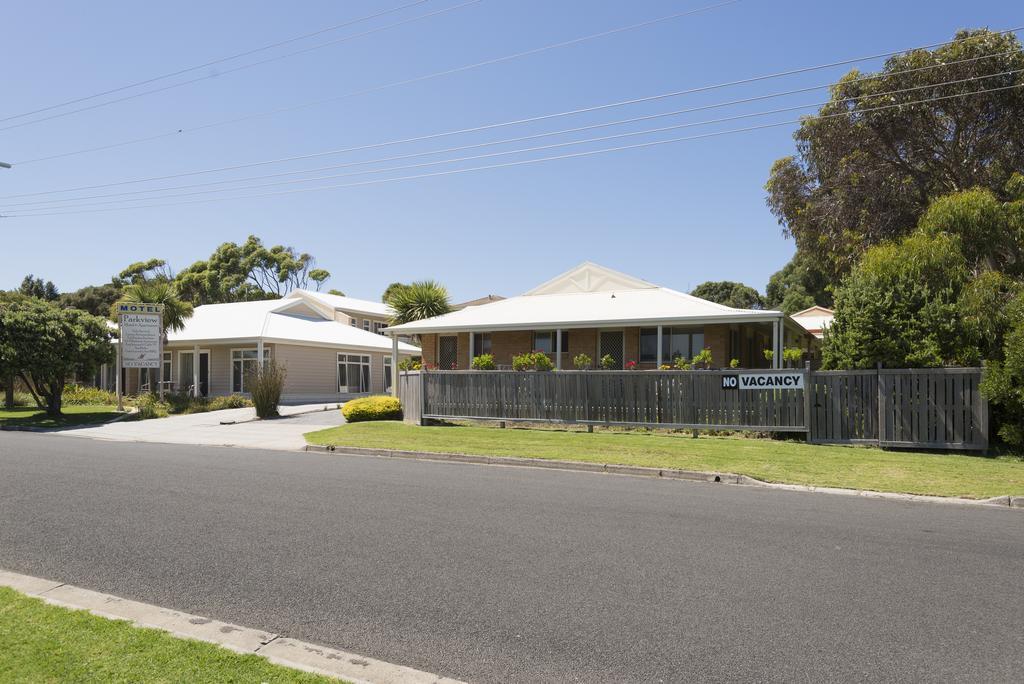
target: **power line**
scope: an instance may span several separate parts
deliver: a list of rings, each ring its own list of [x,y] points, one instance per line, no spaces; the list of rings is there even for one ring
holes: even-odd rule
[[[405,176],[363,181],[352,183],[304,188],[233,197],[221,197],[153,204],[139,207],[115,207],[103,209],[79,210],[41,213],[28,213],[8,215],[2,218],[21,218],[106,212],[165,207],[204,203],[250,199],[347,188],[432,177],[445,176],[491,169],[504,168],[560,160],[585,157],[614,152],[652,147],[662,145],[767,129],[801,123],[801,118],[734,129],[627,145],[503,163]],[[951,95],[935,97],[917,101],[887,105],[861,110],[854,113],[862,114],[896,108],[1021,88],[1024,84],[1005,86]],[[822,119],[850,116],[852,112],[843,112],[818,117]]]
[[[728,86],[777,77],[777,75],[766,75],[744,80],[698,87],[549,114],[396,140],[335,149],[313,153],[181,173],[56,190],[0,196],[0,199],[12,199],[128,185],[236,170],[287,162],[296,161],[428,140],[460,134],[477,132],[515,125],[530,123],[636,104],[650,102],[724,88]],[[986,55],[880,74],[868,75],[851,79],[846,83],[853,83],[874,80],[977,61],[1010,54],[1015,51]],[[699,111],[805,92],[831,86],[832,82],[822,85],[792,90],[772,95],[754,97],[695,108],[689,111]],[[800,72],[820,69],[820,67],[806,67],[794,71]],[[228,179],[220,183],[234,182]],[[782,72],[783,76],[793,72]],[[309,171],[290,172],[296,174]]]
[[[638,23],[547,45],[479,62],[351,92],[341,95],[243,116],[170,132],[90,149],[18,162],[18,165],[59,158],[101,149],[108,149],[177,135],[187,132],[194,132],[224,125],[238,123],[265,116],[287,112],[412,84],[512,60],[624,32],[638,29],[738,3],[743,0],[727,0],[719,3],[669,15]],[[15,127],[11,126],[0,131]]]
[[[379,27],[287,53],[224,70],[215,74],[211,74],[129,95],[119,98],[27,121],[0,127],[0,132],[31,125],[100,108],[152,94],[163,92],[201,81],[219,77],[290,57],[381,32],[482,2],[484,0],[468,0],[462,3]]]
[[[364,160],[303,170],[161,188],[60,199],[39,200],[6,204],[7,208],[37,205],[54,205],[60,203],[163,192],[298,175],[323,171],[362,166],[514,143],[663,118],[826,88],[833,84],[823,84],[789,91],[671,111],[506,139],[368,160]],[[250,186],[176,194],[160,197],[146,197],[85,204],[77,206],[92,206],[130,201],[144,201],[299,183],[303,183],[333,178],[416,168],[489,157],[508,155],[654,133],[683,128],[708,125],[823,106],[837,101],[829,100],[696,122],[691,122],[660,128],[542,146],[453,159],[447,159],[414,165],[303,179]],[[1024,68],[965,78],[843,98],[837,102],[847,103],[972,82],[1021,73]],[[49,206],[38,209],[51,209],[60,207]]]
[[[422,4],[430,0],[416,0],[405,4],[311,32],[274,43],[171,72],[100,92],[91,95],[80,97],[26,112],[1,118],[0,123],[44,112],[137,87],[205,68],[244,57],[330,32]]]
[[[532,117],[386,142],[290,157],[148,178],[125,182],[67,188],[62,190],[2,196],[0,199],[92,189],[130,183],[138,183],[233,170],[288,161],[293,161],[411,142],[502,127],[536,122],[549,119],[592,112],[610,108],[705,92],[827,69],[955,43],[957,39],[899,50],[847,59],[811,66],[655,95]],[[344,95],[246,116],[107,145],[17,162],[18,166],[145,142],[220,126],[354,96],[368,91],[357,91]],[[861,77],[867,79],[939,67],[944,65],[930,65],[922,68],[905,70],[891,74]],[[1024,31],[1024,25],[996,32],[996,36]],[[986,55],[981,57],[945,63],[946,65],[998,56]],[[421,78],[430,78],[450,72],[438,72]],[[397,82],[379,88],[392,87],[405,82]]]

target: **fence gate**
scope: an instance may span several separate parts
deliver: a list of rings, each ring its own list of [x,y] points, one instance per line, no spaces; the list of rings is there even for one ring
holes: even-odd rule
[[[941,368],[937,369],[888,369],[853,371],[818,371],[813,373],[810,418],[810,440],[821,443],[869,443],[890,447],[938,448],[947,449],[988,449],[988,406],[979,389],[983,370],[976,368]]]

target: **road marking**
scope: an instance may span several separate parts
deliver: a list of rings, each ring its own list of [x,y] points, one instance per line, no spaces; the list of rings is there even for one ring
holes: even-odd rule
[[[213,643],[239,653],[255,653],[276,664],[296,669],[340,678],[358,684],[463,684],[457,680],[347,652],[293,639],[279,635],[90,590],[51,580],[0,570],[0,584],[58,606],[85,610],[104,618],[126,620],[138,626],[164,630],[176,636]]]

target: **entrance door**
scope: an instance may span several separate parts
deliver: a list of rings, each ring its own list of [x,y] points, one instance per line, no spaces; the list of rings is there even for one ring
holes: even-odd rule
[[[190,390],[194,384],[194,370],[193,361],[194,351],[181,351],[179,358],[179,372],[178,387],[184,390]],[[209,351],[201,350],[199,358],[199,380],[198,395],[205,397],[209,395],[209,374],[210,370],[209,357]]]
[[[613,369],[622,369],[624,366],[624,346],[623,331],[601,331],[599,337],[598,362],[600,366],[600,360],[606,355],[610,355],[615,361]]]
[[[458,359],[458,337],[454,335],[443,335],[439,337],[438,360],[438,368],[441,370],[449,370],[457,367]]]

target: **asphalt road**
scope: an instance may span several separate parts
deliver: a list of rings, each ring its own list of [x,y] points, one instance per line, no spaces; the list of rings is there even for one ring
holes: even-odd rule
[[[897,502],[619,476],[345,456],[170,445],[113,443],[41,434],[0,433],[0,567],[256,627],[471,681],[505,682],[760,681],[1021,681],[1024,671],[1024,517],[1020,511]]]

